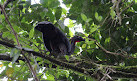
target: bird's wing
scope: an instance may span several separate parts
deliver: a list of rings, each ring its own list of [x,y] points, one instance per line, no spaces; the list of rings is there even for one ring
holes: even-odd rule
[[[43,34],[43,39],[45,47],[49,50],[47,51],[50,51],[51,53],[52,49],[50,45],[50,40],[44,37],[44,36]]]
[[[67,38],[63,32],[57,28],[59,36],[60,36],[60,40],[61,38],[63,42],[61,43],[64,43],[67,49],[67,52],[70,53],[71,51],[71,46],[68,39]]]
[[[68,39],[66,38],[64,39],[66,47],[67,48],[69,53],[71,52],[71,46]]]

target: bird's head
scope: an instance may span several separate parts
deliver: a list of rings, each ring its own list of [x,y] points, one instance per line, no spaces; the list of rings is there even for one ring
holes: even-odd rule
[[[76,42],[85,41],[85,39],[84,39],[80,36],[75,36],[70,39],[75,42],[76,44]]]
[[[86,40],[81,37],[82,36],[77,36],[77,35],[71,38],[71,50],[70,54],[74,53],[75,47],[76,42],[84,41]]]
[[[51,22],[45,21],[41,22],[40,22],[35,26],[35,30],[36,29],[41,32],[46,32],[44,31],[48,29],[49,31],[51,28],[51,31],[54,27],[54,26]]]

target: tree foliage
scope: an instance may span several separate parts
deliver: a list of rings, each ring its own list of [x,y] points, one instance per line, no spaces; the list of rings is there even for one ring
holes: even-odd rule
[[[0,79],[5,77],[9,80],[15,80],[24,81],[30,79],[28,78],[33,78],[33,81],[37,76],[39,80],[51,80],[55,81],[59,80],[70,81],[74,80],[75,81],[91,81],[98,80],[102,81],[107,80],[120,80],[124,81],[133,80],[137,77],[137,66],[136,68],[137,62],[137,30],[137,0],[63,0],[63,4],[69,9],[68,11],[64,8],[59,5],[61,5],[60,1],[56,0],[40,0],[40,3],[32,4],[32,0],[0,0],[0,7],[1,11],[0,18],[0,58],[1,62],[0,63],[0,68],[1,72]],[[85,38],[85,42],[77,43],[75,52],[70,56],[65,56],[67,60],[58,59],[49,56],[49,52],[45,49],[42,38],[41,33],[34,29],[35,25],[41,21],[49,21],[56,25],[61,30],[65,33],[68,38],[72,37],[73,35],[79,35]],[[75,30],[75,33],[72,32],[71,29],[75,29],[80,23],[84,32],[80,33]],[[66,19],[69,18],[68,25],[64,25]],[[18,44],[18,42],[21,46],[21,49]],[[4,15],[3,9],[6,13]],[[119,79],[121,78],[128,78],[126,79]],[[17,36],[18,38],[14,37]],[[13,27],[13,29],[10,28]],[[16,41],[19,40],[19,42]]]

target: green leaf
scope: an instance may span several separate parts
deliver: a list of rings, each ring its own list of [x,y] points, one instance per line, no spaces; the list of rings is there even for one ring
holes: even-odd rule
[[[14,57],[15,52],[16,48],[13,48],[12,50],[11,48],[10,57]]]
[[[113,20],[115,18],[116,14],[114,10],[112,9],[111,8],[110,14]]]
[[[18,33],[19,32],[21,31],[21,27],[20,29],[17,25],[13,25],[14,30]]]
[[[68,27],[74,27],[73,21],[70,19],[69,18],[69,23]]]
[[[95,13],[95,17],[97,20],[98,16],[98,13],[96,11]]]
[[[137,4],[137,0],[135,0],[135,4]]]
[[[33,36],[34,38],[34,28],[32,28],[29,33],[29,38],[30,40]]]
[[[10,53],[10,57],[13,57],[12,61],[13,65],[18,58],[20,54],[20,50],[19,52],[16,48],[13,48]]]
[[[43,9],[40,13],[41,18],[44,19],[48,11],[48,9],[47,8],[43,8]],[[41,9],[42,8],[38,9],[41,10]],[[35,16],[35,15],[34,14],[34,16]]]
[[[49,9],[46,15],[47,16],[48,16],[51,22],[54,22],[55,17],[54,14],[53,14],[51,9]]]
[[[69,71],[66,70],[66,74],[65,72],[67,79],[69,76]]]
[[[48,73],[46,73],[46,75],[47,79],[45,80],[51,81],[55,81],[54,78],[54,76]]]
[[[67,60],[68,62],[69,60],[69,56],[67,55],[65,55],[65,57]]]
[[[20,65],[24,65],[24,61],[20,60],[19,61]]]
[[[102,19],[102,16],[99,16],[98,19],[98,21],[102,21],[103,17]]]
[[[40,3],[46,6],[48,4],[49,0],[40,0]]]
[[[55,14],[56,20],[59,20],[61,16],[62,12],[62,8],[60,7],[59,6],[56,10]]]
[[[40,12],[40,15],[42,19],[44,19],[46,15],[46,13],[44,12]]]
[[[97,21],[101,21],[102,20],[102,16],[99,16],[97,12],[95,13],[95,17]]]
[[[7,31],[5,32],[4,32],[2,36],[4,37],[2,38],[14,39],[15,37],[11,32]]]
[[[108,38],[106,38],[105,43],[106,44],[108,44],[110,41],[110,37]]]
[[[49,68],[52,68],[52,64],[49,64]]]
[[[1,14],[0,17],[0,22],[2,22],[5,17],[4,14]]]
[[[83,21],[84,19],[85,23],[87,20],[87,16],[85,14],[81,13],[81,17]]]
[[[13,65],[14,64],[16,60],[17,60],[20,55],[20,54],[19,50],[15,55],[12,60]]]
[[[65,30],[64,22],[61,20],[59,20],[58,23],[60,25],[61,29]]]
[[[50,8],[55,8],[59,6],[60,4],[61,3],[57,0],[40,0],[40,4],[41,3],[43,7],[47,7],[48,6]]]
[[[86,44],[84,44],[83,43],[82,48],[86,48]]]
[[[89,41],[89,39],[85,39],[85,42],[89,45],[94,44],[94,41]]]
[[[86,22],[89,22],[93,19],[90,18],[88,18]]]
[[[90,33],[92,33],[97,30],[100,26],[92,25],[91,24],[91,28]]]
[[[59,6],[60,4],[61,3],[57,0],[48,0],[48,6],[51,8],[55,8]]]
[[[66,15],[67,14],[67,10],[64,8],[62,8],[62,12]]]
[[[137,10],[137,6],[136,8],[137,4],[137,0],[136,0],[136,4],[133,5],[133,8],[136,12]]]

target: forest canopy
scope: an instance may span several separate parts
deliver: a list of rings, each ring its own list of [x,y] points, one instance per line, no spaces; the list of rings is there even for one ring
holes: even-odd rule
[[[137,75],[137,0],[40,0],[39,3],[34,2],[37,0],[0,0],[0,12],[1,10],[0,17],[0,80],[8,79],[8,81],[18,80],[16,81],[25,81],[30,80],[40,81],[44,80],[49,81],[110,81],[136,81]],[[62,31],[66,36],[69,39],[75,35],[81,36],[86,41],[76,43],[76,47],[74,53],[70,56],[66,55],[63,59],[51,56],[50,52],[46,50],[43,43],[42,34],[34,28],[38,22],[42,21],[47,21],[52,23]]]

